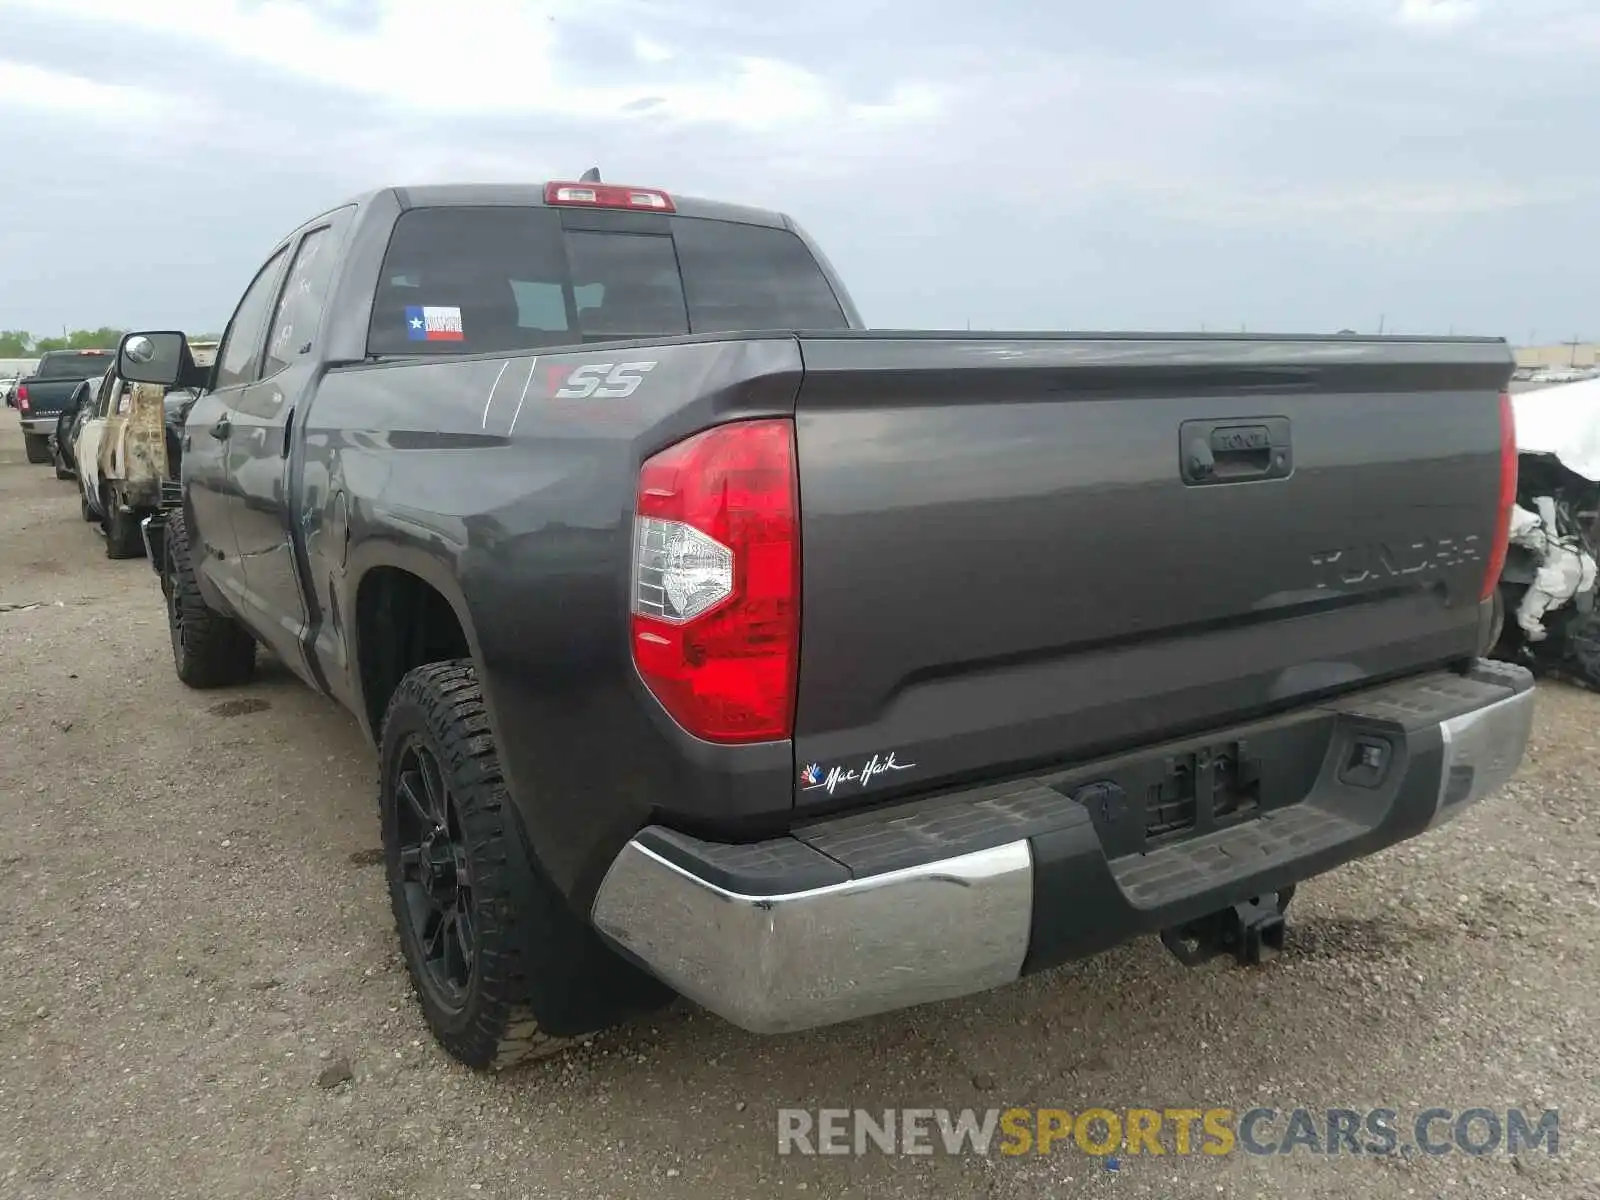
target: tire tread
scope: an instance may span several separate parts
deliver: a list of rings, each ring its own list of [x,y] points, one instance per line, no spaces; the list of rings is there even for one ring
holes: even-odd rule
[[[471,852],[477,895],[478,964],[477,1003],[465,1028],[448,1027],[435,1019],[409,955],[406,963],[436,1036],[452,1055],[470,1066],[498,1071],[558,1053],[577,1039],[553,1037],[541,1027],[526,998],[531,985],[525,948],[538,934],[523,926],[531,914],[521,913],[512,896],[520,890],[508,876],[515,870],[508,853],[506,819],[508,796],[475,671],[470,663],[458,660],[422,665],[406,675],[392,697],[383,723],[386,731],[396,710],[415,704],[425,712],[443,755],[441,764],[463,804],[462,821]],[[397,922],[402,919],[400,892],[391,886]]]
[[[209,607],[200,592],[193,567],[184,514],[176,509],[168,517],[165,532],[168,571],[163,578],[163,588],[169,590],[168,603],[180,611],[185,631],[181,650],[174,636],[174,662],[179,679],[191,688],[208,689],[239,685],[249,681],[254,673],[256,657],[255,640],[238,621]]]
[[[458,800],[474,873],[479,973],[460,1022],[436,1006],[419,976],[404,925],[403,893],[398,885],[398,847],[391,844],[389,813],[384,813],[385,852],[390,876],[390,896],[412,984],[435,1036],[451,1055],[472,1068],[500,1071],[555,1054],[638,1011],[664,1003],[672,993],[603,946],[592,929],[575,917],[538,865],[509,792],[474,664],[463,658],[417,666],[401,680],[387,707],[381,739],[383,773],[395,754],[407,710],[419,710]],[[380,806],[389,803],[387,785],[380,780]],[[560,1024],[552,1033],[550,1017]]]

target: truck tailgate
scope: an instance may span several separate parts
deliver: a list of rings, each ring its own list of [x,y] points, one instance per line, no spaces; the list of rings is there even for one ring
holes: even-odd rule
[[[796,806],[814,808],[1085,757],[1209,727],[1475,654],[1480,636],[1479,603],[1500,509],[1501,401],[1513,364],[1504,342],[1483,340],[923,336],[878,334],[802,338],[805,374],[795,413],[802,516],[803,596],[795,748],[802,767]]]
[[[27,418],[34,419],[56,416],[65,408],[82,381],[74,379],[68,380],[64,379],[46,380],[29,379],[22,381],[26,386],[28,406],[24,414]]]

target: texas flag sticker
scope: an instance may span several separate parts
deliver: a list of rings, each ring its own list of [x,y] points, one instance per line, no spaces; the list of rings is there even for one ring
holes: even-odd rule
[[[409,340],[436,341],[464,341],[464,332],[460,309],[455,307],[409,306],[405,310]]]

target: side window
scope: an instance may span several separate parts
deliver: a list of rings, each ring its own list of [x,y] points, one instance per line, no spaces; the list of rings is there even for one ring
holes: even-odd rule
[[[98,396],[94,415],[98,418],[105,418],[112,412],[125,386],[121,379],[113,374],[108,374],[104,379]]]
[[[270,376],[283,369],[310,344],[315,335],[325,303],[334,258],[328,227],[324,226],[305,235],[300,244],[272,321],[262,376]]]
[[[287,252],[285,247],[272,256],[254,279],[237,308],[220,348],[212,387],[219,389],[245,385],[258,378],[265,329],[277,291],[276,287]]]

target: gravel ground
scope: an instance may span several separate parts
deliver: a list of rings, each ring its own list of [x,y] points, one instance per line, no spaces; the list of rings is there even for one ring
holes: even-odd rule
[[[408,995],[378,867],[373,757],[352,720],[278,668],[240,691],[197,694],[174,679],[156,581],[143,561],[109,562],[68,485],[24,464],[13,424],[0,431],[0,895],[0,1197],[652,1197],[1028,1197],[1114,1191],[1125,1197],[1597,1197],[1600,1167],[1593,1134],[1600,1047],[1600,824],[1591,805],[1600,697],[1552,685],[1542,690],[1535,745],[1519,780],[1448,828],[1302,887],[1284,956],[1260,971],[1179,968],[1152,939],[979,998],[789,1038],[757,1039],[683,1004],[557,1060],[496,1078],[473,1075],[436,1050]],[[784,1107],[1255,1106],[1560,1109],[1561,1153],[1430,1158],[1125,1157],[1116,1173],[1073,1150],[1039,1157],[778,1157],[776,1110]]]

